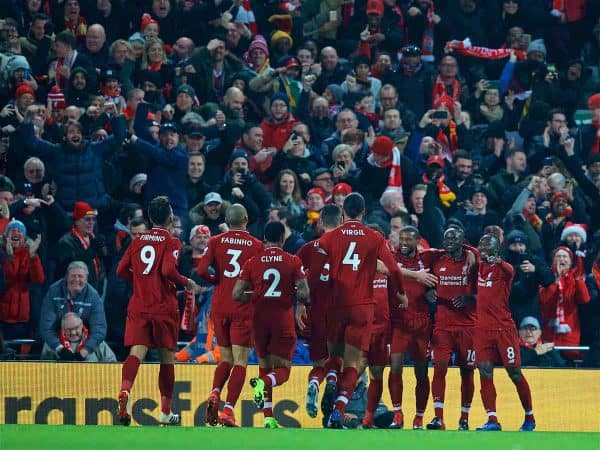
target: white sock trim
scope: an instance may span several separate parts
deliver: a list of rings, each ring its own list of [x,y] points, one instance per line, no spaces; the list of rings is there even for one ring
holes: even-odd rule
[[[461,408],[461,412],[464,413],[469,413],[471,408],[469,407],[462,406]]]
[[[401,405],[399,406],[395,406],[393,407],[393,411],[402,411],[402,407]]]
[[[219,394],[221,393],[221,389],[217,388],[213,388],[215,389],[212,389],[211,393],[215,393]]]
[[[497,415],[495,411],[488,411],[487,413],[488,417],[492,416],[497,417]]]
[[[319,382],[317,378],[311,378],[309,381],[309,385],[312,384],[314,384],[317,388],[318,390],[319,386]]]
[[[326,375],[326,379],[329,378],[334,378],[335,382],[336,381],[338,380],[337,373],[336,371],[329,371]]]
[[[272,409],[273,405],[273,403],[271,402],[265,402],[264,405],[263,409]]]
[[[417,412],[415,415],[418,417],[424,417],[424,412]]]
[[[533,410],[528,410],[530,411],[525,411],[525,415],[531,415],[535,414],[533,412]]]
[[[444,403],[442,402],[434,402],[434,408],[444,408]]]
[[[270,385],[273,387],[277,386],[277,383],[276,378],[274,373],[270,373],[266,375],[271,381],[272,384]]]
[[[348,404],[348,398],[345,396],[341,395],[336,398],[336,402],[339,401],[343,402],[344,404]]]
[[[226,408],[233,410],[233,405],[231,403],[227,402],[226,402],[223,408],[225,409]]]

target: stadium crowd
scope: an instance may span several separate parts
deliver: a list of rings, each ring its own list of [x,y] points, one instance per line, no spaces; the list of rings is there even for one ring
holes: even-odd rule
[[[600,367],[600,6],[591,0],[293,0],[289,1],[219,0],[97,0],[1,0],[0,37],[0,332],[6,340],[35,338],[47,359],[109,361],[124,358],[123,335],[131,284],[116,276],[116,267],[131,241],[150,226],[144,216],[149,201],[158,195],[168,195],[176,217],[172,233],[185,244],[179,258],[179,272],[195,279],[200,337],[178,354],[179,361],[218,362],[209,319],[213,287],[194,271],[210,237],[228,230],[224,211],[235,202],[246,207],[249,232],[261,239],[265,223],[277,221],[285,225],[285,250],[294,253],[324,232],[318,213],[330,202],[341,206],[348,193],[361,192],[368,206],[364,222],[378,226],[398,253],[400,229],[412,225],[420,231],[419,249],[441,248],[447,226],[461,227],[468,243],[475,247],[484,233],[496,234],[502,245],[502,257],[516,269],[510,296],[511,313],[520,333],[523,365],[564,366],[583,359],[585,365]],[[299,346],[294,361],[310,362]],[[194,330],[185,326],[180,338],[191,340]],[[588,352],[553,348],[589,346]]]

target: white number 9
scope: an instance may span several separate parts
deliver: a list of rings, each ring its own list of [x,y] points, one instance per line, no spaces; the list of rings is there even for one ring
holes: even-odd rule
[[[149,274],[153,266],[155,261],[156,253],[154,247],[150,245],[146,245],[141,249],[140,258],[141,260],[146,266],[142,273],[145,275]]]

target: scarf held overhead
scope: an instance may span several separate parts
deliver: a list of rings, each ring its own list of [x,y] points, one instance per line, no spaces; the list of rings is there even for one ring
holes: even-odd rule
[[[401,161],[401,152],[395,145],[392,151],[392,157],[382,163],[377,163],[371,153],[368,157],[367,160],[370,165],[381,168],[390,167],[390,171],[386,191],[391,190],[395,190],[402,193],[402,184]]]

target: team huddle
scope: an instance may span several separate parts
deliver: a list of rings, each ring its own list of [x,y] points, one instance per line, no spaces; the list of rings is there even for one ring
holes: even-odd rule
[[[444,234],[443,249],[419,251],[419,230],[409,226],[400,230],[395,252],[380,231],[362,224],[366,204],[359,193],[347,195],[342,208],[328,204],[319,215],[325,233],[319,239],[305,244],[295,256],[282,251],[286,231],[279,221],[266,224],[263,243],[246,230],[248,218],[245,208],[238,204],[228,207],[226,215],[229,231],[211,238],[203,256],[195,263],[198,274],[215,285],[211,315],[222,359],[216,367],[206,409],[206,424],[238,427],[233,412],[245,382],[249,354],[253,346],[259,361],[258,376],[250,379],[256,405],[263,411],[267,429],[280,427],[273,415],[273,388],[288,381],[296,342],[296,330],[310,330],[309,352],[314,364],[309,376],[306,398],[306,411],[313,419],[321,409],[324,427],[345,429],[345,410],[361,375],[368,365],[370,378],[362,428],[374,428],[374,414],[382,396],[384,366],[391,365],[388,383],[393,409],[393,420],[388,428],[404,428],[402,367],[406,354],[414,362],[416,409],[411,428],[424,429],[423,419],[431,388],[435,416],[425,427],[431,430],[445,430],[444,410],[445,376],[453,354],[461,373],[461,411],[458,430],[469,430],[469,413],[474,393],[474,368],[479,368],[482,400],[489,419],[478,431],[501,431],[496,414],[493,366],[502,362],[515,386],[526,416],[520,430],[532,432],[535,427],[530,388],[520,369],[519,338],[507,304],[514,271],[511,265],[499,259],[500,243],[494,235],[484,235],[477,249],[465,244],[464,230],[450,226]],[[128,249],[116,273],[134,284],[128,311],[124,345],[132,347],[123,367],[118,416],[123,425],[130,425],[129,397],[139,366],[149,348],[158,348],[160,360],[161,425],[180,425],[181,417],[170,410],[175,376],[173,366],[178,330],[177,284],[193,291],[195,282],[180,275],[176,269],[181,243],[167,233],[173,216],[167,197],[158,197],[150,203],[149,215],[154,227],[137,238]],[[435,368],[431,386],[427,372],[430,358]],[[224,384],[228,384],[224,407],[219,411]],[[319,392],[324,381],[324,389],[319,406]]]

